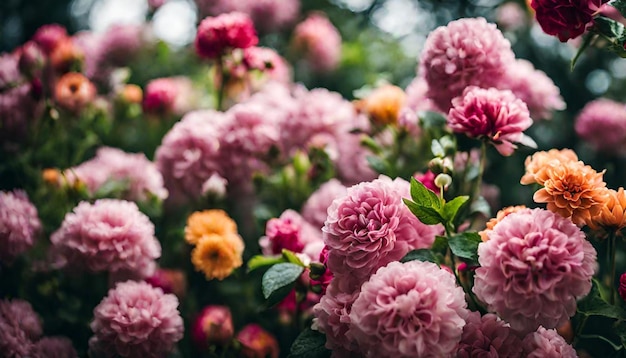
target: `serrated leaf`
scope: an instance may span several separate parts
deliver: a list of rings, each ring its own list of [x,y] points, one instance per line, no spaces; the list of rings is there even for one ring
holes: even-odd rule
[[[427,188],[420,182],[413,177],[411,177],[410,182],[410,192],[412,200],[419,206],[430,207],[437,209],[441,208],[441,200],[437,195]]]
[[[453,222],[457,215],[461,207],[466,204],[469,199],[469,196],[458,196],[446,203],[443,208],[442,212],[444,219],[449,222]]]
[[[249,260],[247,264],[247,268],[248,272],[250,272],[259,268],[270,266],[280,263],[284,263],[285,259],[280,256],[272,256],[256,255]]]
[[[305,269],[303,267],[292,263],[279,263],[269,268],[262,277],[262,289],[264,297],[267,301],[268,306],[272,306],[282,300],[289,292],[293,287],[296,281]]]
[[[283,248],[282,252],[282,256],[287,262],[295,264],[303,267],[305,266],[303,262],[295,255],[295,253],[289,250]]]
[[[320,332],[308,328],[301,332],[292,345],[289,353],[288,358],[329,358],[332,352],[325,348],[326,339],[324,335]]]
[[[453,254],[460,258],[477,262],[478,258],[477,253],[478,245],[482,242],[481,238],[479,234],[475,232],[465,232],[449,237],[448,243]]]
[[[412,213],[423,223],[427,225],[435,225],[444,222],[444,220],[439,213],[434,208],[419,205],[407,199],[402,198],[404,202]]]
[[[399,261],[405,263],[403,262],[416,261],[414,260],[425,262],[430,262],[440,264],[440,262],[436,256],[431,250],[427,249],[419,249],[417,250],[413,250],[408,253]]]
[[[584,298],[578,301],[577,308],[578,312],[588,316],[602,316],[617,319],[626,319],[626,311],[618,306],[614,306],[605,301],[601,296],[597,281],[593,279],[590,293]]]

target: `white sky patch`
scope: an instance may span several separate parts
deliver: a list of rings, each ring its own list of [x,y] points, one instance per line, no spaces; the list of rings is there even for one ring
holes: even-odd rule
[[[145,18],[148,10],[148,5],[146,0],[97,0],[94,5],[89,15],[89,25],[93,32],[102,32],[112,25],[117,24],[135,24],[139,25],[145,22]]]
[[[375,11],[372,16],[373,23],[382,30],[396,37],[406,36],[414,31],[419,22],[423,20],[424,15],[413,1],[409,0],[387,0],[383,6]]]
[[[196,28],[197,11],[195,5],[188,1],[184,0],[170,0],[163,5],[155,14],[153,18],[153,29],[155,36],[175,47],[182,47],[192,42],[195,36]]]
[[[360,12],[366,10],[372,4],[374,0],[334,0],[333,2],[354,12]]]

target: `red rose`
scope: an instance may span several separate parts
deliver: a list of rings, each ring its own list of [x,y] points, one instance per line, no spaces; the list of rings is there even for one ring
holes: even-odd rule
[[[593,22],[593,18],[602,4],[609,0],[532,0],[531,7],[536,11],[536,18],[544,32],[551,35],[557,36],[561,42],[565,42],[570,39],[575,38],[584,33],[588,25]]]

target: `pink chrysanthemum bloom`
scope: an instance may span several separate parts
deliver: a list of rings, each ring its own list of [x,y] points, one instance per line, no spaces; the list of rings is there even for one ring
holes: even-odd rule
[[[92,204],[85,202],[79,203],[72,212],[66,215],[60,228],[52,234],[51,239],[53,246],[53,251],[66,261],[67,265],[86,269],[91,272],[107,271],[118,274],[126,273],[143,277],[148,277],[154,273],[156,266],[154,260],[161,256],[161,245],[154,235],[154,226],[146,215],[140,212],[135,203],[121,200],[109,199],[101,199]]]
[[[25,357],[29,355],[34,346],[34,342],[42,336],[42,325],[41,320],[35,312],[29,302],[17,298],[12,300],[0,300],[0,351],[4,357],[15,358]]]
[[[260,239],[259,243],[262,249],[263,255],[273,255],[280,254],[284,248],[296,253],[301,253],[307,245],[316,242],[322,242],[321,230],[314,227],[302,218],[298,212],[291,210],[285,210],[279,218],[272,218],[267,222],[266,227],[265,236]]]
[[[195,0],[197,6],[201,15],[217,15],[230,12],[237,11],[248,14],[252,19],[256,27],[262,32],[272,32],[283,28],[293,23],[298,18],[300,7],[300,0],[239,0],[235,1],[231,0]]]
[[[501,89],[510,89],[515,95],[515,96],[527,104],[531,117],[536,120],[541,119],[550,119],[551,115],[554,110],[561,110],[565,109],[566,105],[560,94],[560,90],[548,76],[542,71],[536,70],[530,61],[519,59],[509,65],[505,74],[497,87]]]
[[[35,344],[33,349],[30,353],[30,357],[35,358],[78,358],[78,354],[73,346],[72,341],[66,337],[44,337]]]
[[[485,357],[498,357],[521,358],[522,354],[521,340],[515,334],[507,324],[494,314],[489,313],[481,317],[480,313],[472,311],[466,319],[467,323],[463,328],[463,334],[457,350],[457,358]]]
[[[30,202],[26,193],[20,190],[15,190],[11,192],[4,192],[0,191],[0,263],[10,264],[20,255],[32,247],[42,227],[36,207]]]
[[[586,104],[576,119],[575,130],[578,135],[595,149],[609,154],[622,156],[626,155],[626,105],[609,99],[598,99]]]
[[[454,276],[449,272],[439,268],[435,263],[416,261],[405,263],[393,262],[378,270],[361,288],[361,292],[352,306],[350,314],[350,330],[348,334],[354,337],[364,355],[370,357],[452,357],[462,336],[463,328],[468,311],[463,289],[456,285]]]
[[[510,323],[513,329],[523,334],[536,330],[539,325],[550,328],[558,327],[570,318],[576,311],[576,300],[588,294],[591,288],[591,280],[596,268],[596,251],[586,239],[585,234],[571,221],[552,212],[542,209],[523,209],[504,217],[488,234],[489,240],[478,245],[478,252],[480,267],[476,270],[473,290],[478,298],[487,304],[489,310],[497,313],[501,318]]]
[[[195,46],[197,54],[202,58],[213,59],[217,58],[222,55],[225,51],[238,48],[243,49],[256,45],[259,41],[252,21],[248,15],[240,12],[232,12],[227,14],[222,14],[216,17],[207,17],[199,24],[195,41]]]
[[[252,323],[243,327],[237,334],[236,339],[241,343],[242,347],[240,354],[242,358],[259,358],[261,357],[278,358],[280,350],[277,339],[272,334],[263,329],[259,324]]]
[[[307,17],[304,21],[297,25],[294,30],[292,43],[296,50],[304,54],[304,58],[308,67],[314,72],[323,73],[331,72],[338,67],[341,56],[341,36],[339,32],[323,13],[313,13]]]
[[[74,185],[78,182],[83,183],[91,194],[95,193],[107,182],[113,180],[127,183],[127,191],[122,195],[124,199],[136,201],[145,201],[152,195],[162,200],[167,198],[167,191],[164,187],[162,176],[155,164],[148,160],[144,153],[127,153],[119,149],[110,147],[100,147],[96,153],[95,157],[77,166],[64,171],[63,175],[68,185]]]
[[[334,178],[324,183],[310,196],[304,204],[301,211],[304,218],[306,220],[316,228],[320,228],[323,227],[327,217],[327,211],[333,200],[339,197],[346,195],[348,189],[336,179]]]
[[[47,55],[51,54],[59,43],[64,40],[68,38],[67,30],[62,26],[58,24],[48,24],[40,27],[33,36],[32,39]]]
[[[531,358],[576,358],[578,356],[574,348],[565,341],[563,337],[558,334],[556,330],[552,329],[546,329],[543,327],[539,327],[536,331],[528,334],[523,341],[524,357]]]
[[[391,180],[383,175],[371,182],[364,182],[348,188],[347,195],[334,200],[328,210],[328,217],[323,228],[324,241],[329,248],[328,266],[335,276],[335,280],[345,281],[348,287],[356,288],[380,267],[404,257],[410,250],[429,247],[434,240],[436,227],[423,224],[411,213],[401,199],[410,197],[409,183],[402,179]]]
[[[179,76],[177,77],[170,77],[154,79],[147,84],[144,93],[143,101],[142,105],[145,112],[153,114],[168,114],[181,115],[189,111],[195,106],[196,96],[191,80],[186,77]]]
[[[514,61],[514,54],[511,49],[510,43],[497,28],[495,24],[488,23],[484,18],[464,18],[450,22],[447,26],[438,28],[430,33],[424,45],[420,59],[419,72],[426,80],[428,87],[428,95],[442,111],[446,111],[450,108],[452,99],[462,94],[467,86],[492,87],[504,74],[508,65]]]
[[[509,90],[499,90],[494,88],[484,89],[476,87],[468,87],[462,96],[452,100],[452,107],[448,115],[448,124],[454,132],[463,133],[470,137],[487,139],[495,146],[499,153],[505,156],[510,156],[517,147],[514,143],[519,143],[535,148],[536,143],[522,132],[534,124],[529,114],[528,107]]]
[[[94,320],[90,325],[94,335],[89,341],[90,352],[95,353],[99,356],[110,357],[118,356],[127,357],[151,357],[158,358],[166,356],[173,350],[176,344],[183,336],[184,327],[183,321],[177,308],[179,304],[178,299],[172,294],[164,294],[161,289],[155,288],[144,282],[127,281],[122,283],[118,283],[114,289],[109,290],[108,294],[94,309]]]

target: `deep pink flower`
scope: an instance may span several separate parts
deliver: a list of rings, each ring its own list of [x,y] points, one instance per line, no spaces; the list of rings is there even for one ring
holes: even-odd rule
[[[620,277],[619,288],[618,286],[618,291],[621,297],[625,302],[626,300],[626,273],[623,273]]]
[[[181,115],[187,112],[193,108],[196,96],[194,92],[193,85],[190,79],[186,77],[179,76],[177,77],[168,77],[151,80],[145,87],[142,106],[144,111],[151,114],[168,114]]]
[[[476,312],[471,312],[466,319],[467,323],[463,328],[463,334],[457,352],[457,358],[486,357],[498,357],[521,358],[522,354],[521,340],[515,334],[507,324],[494,314],[489,313],[481,317],[480,313]]]
[[[228,306],[210,305],[203,308],[194,321],[191,332],[194,343],[198,349],[205,350],[211,345],[227,345],[234,336],[234,330],[231,312]]]
[[[279,354],[279,346],[277,341],[273,335],[265,330],[258,324],[251,323],[245,326],[237,333],[236,338],[241,344],[242,348],[240,352],[241,357],[248,358],[278,358]]]
[[[301,211],[304,218],[306,220],[316,228],[320,228],[323,227],[327,217],[327,212],[328,208],[334,199],[343,196],[347,193],[347,188],[336,179],[334,178],[324,183],[310,196],[304,204]]]
[[[282,29],[291,24],[296,20],[299,14],[300,6],[300,0],[199,0],[195,0],[197,6],[201,15],[217,15],[230,12],[237,11],[248,14],[252,19],[257,29],[262,32],[270,32]]]
[[[166,293],[170,293],[175,294],[178,298],[182,300],[186,294],[187,288],[187,283],[184,271],[177,269],[170,269],[158,268],[152,276],[146,278],[145,281],[154,287],[161,288]]]
[[[452,100],[453,107],[448,114],[448,124],[454,132],[463,133],[470,137],[488,139],[503,156],[510,156],[517,147],[514,143],[519,143],[536,148],[536,143],[522,132],[533,124],[526,104],[520,100],[509,90],[499,90],[494,88],[484,89],[472,86],[467,88],[462,96]]]
[[[487,304],[489,310],[495,312],[515,330],[523,334],[536,330],[540,326],[554,328],[561,325],[576,312],[576,300],[588,294],[591,288],[591,279],[596,267],[596,252],[592,245],[587,241],[583,232],[570,220],[543,209],[523,209],[507,216],[494,226],[489,233],[489,240],[480,244],[478,250],[480,267],[476,270],[473,290],[478,298]]]
[[[626,104],[603,98],[588,102],[576,118],[575,129],[577,134],[585,141],[597,150],[612,154],[621,156],[626,155]]]
[[[536,331],[528,334],[523,341],[524,357],[531,358],[576,358],[578,356],[574,348],[565,341],[563,337],[558,334],[556,330],[552,329],[546,329],[543,327],[539,327]]]
[[[487,22],[484,18],[464,18],[450,22],[447,26],[438,28],[430,33],[424,45],[420,59],[419,74],[425,78],[428,86],[428,95],[442,111],[446,111],[450,108],[452,99],[461,95],[467,86],[492,87],[504,73],[507,65],[514,61],[514,56],[509,43],[495,25]]]
[[[415,179],[425,186],[428,189],[434,192],[435,193],[439,193],[440,189],[436,186],[435,181],[435,175],[431,170],[427,170],[427,172],[423,174],[415,175]]]
[[[135,203],[116,199],[101,199],[92,204],[85,202],[79,203],[72,212],[66,215],[60,228],[52,234],[51,239],[53,246],[53,252],[65,260],[67,265],[86,269],[91,272],[107,271],[117,274],[127,273],[141,277],[147,277],[153,274],[156,266],[154,260],[161,256],[161,245],[154,235],[154,226],[146,215],[140,212]]]
[[[11,300],[0,300],[0,351],[5,357],[14,358],[26,357],[31,351],[33,347],[33,343],[42,335],[42,325],[41,320],[35,312],[29,302],[18,299]]]
[[[329,252],[329,248],[325,245],[320,252],[318,262],[324,265],[325,272],[317,279],[310,279],[310,286],[319,286],[321,290],[320,292],[322,296],[325,294],[334,276],[332,272],[326,267],[328,259]]]
[[[30,357],[37,358],[78,358],[78,354],[74,348],[71,340],[66,337],[58,337],[55,336],[51,337],[44,337],[37,342],[30,353]]]
[[[447,357],[453,354],[461,338],[468,310],[463,289],[457,286],[453,275],[430,262],[412,261],[407,263],[393,262],[378,270],[361,288],[361,292],[352,306],[350,314],[350,330],[348,334],[354,337],[361,351],[367,356],[376,357]]]
[[[178,299],[173,294],[164,294],[161,289],[155,288],[144,282],[127,281],[122,283],[118,283],[114,289],[109,290],[108,294],[94,309],[94,320],[90,325],[94,335],[89,341],[89,348],[91,353],[95,353],[99,356],[110,357],[118,356],[127,357],[151,357],[158,358],[163,357],[173,350],[177,342],[182,339],[184,330],[183,321],[177,308],[179,304]]]
[[[59,43],[64,40],[68,38],[67,30],[62,26],[58,24],[48,24],[40,27],[33,36],[32,39],[47,55],[51,54]]]
[[[227,14],[223,14],[216,17],[207,17],[199,24],[195,41],[195,46],[197,54],[201,57],[209,59],[214,59],[222,55],[226,50],[238,48],[244,49],[258,44],[258,38],[252,21],[248,15],[238,12],[232,12]]]
[[[297,50],[303,54],[307,65],[312,71],[320,73],[330,72],[338,67],[341,56],[341,36],[338,31],[323,13],[313,13],[307,17],[304,21],[297,25],[293,34],[293,45]]]
[[[40,232],[42,227],[36,207],[30,202],[26,193],[20,190],[15,190],[11,192],[4,192],[0,191],[0,263],[9,264],[13,262],[17,257],[32,247]]]
[[[306,245],[315,241],[322,242],[321,230],[315,228],[301,217],[299,213],[290,209],[283,212],[279,218],[272,218],[267,222],[266,227],[265,236],[260,239],[260,245],[264,255],[273,255],[280,254],[284,248],[296,253],[302,253]]]
[[[586,31],[587,27],[593,24],[593,18],[603,4],[609,0],[572,0],[564,2],[557,0],[531,0],[531,6],[535,11],[535,15],[537,20],[544,32],[550,35],[557,36],[562,43],[581,35]]]

